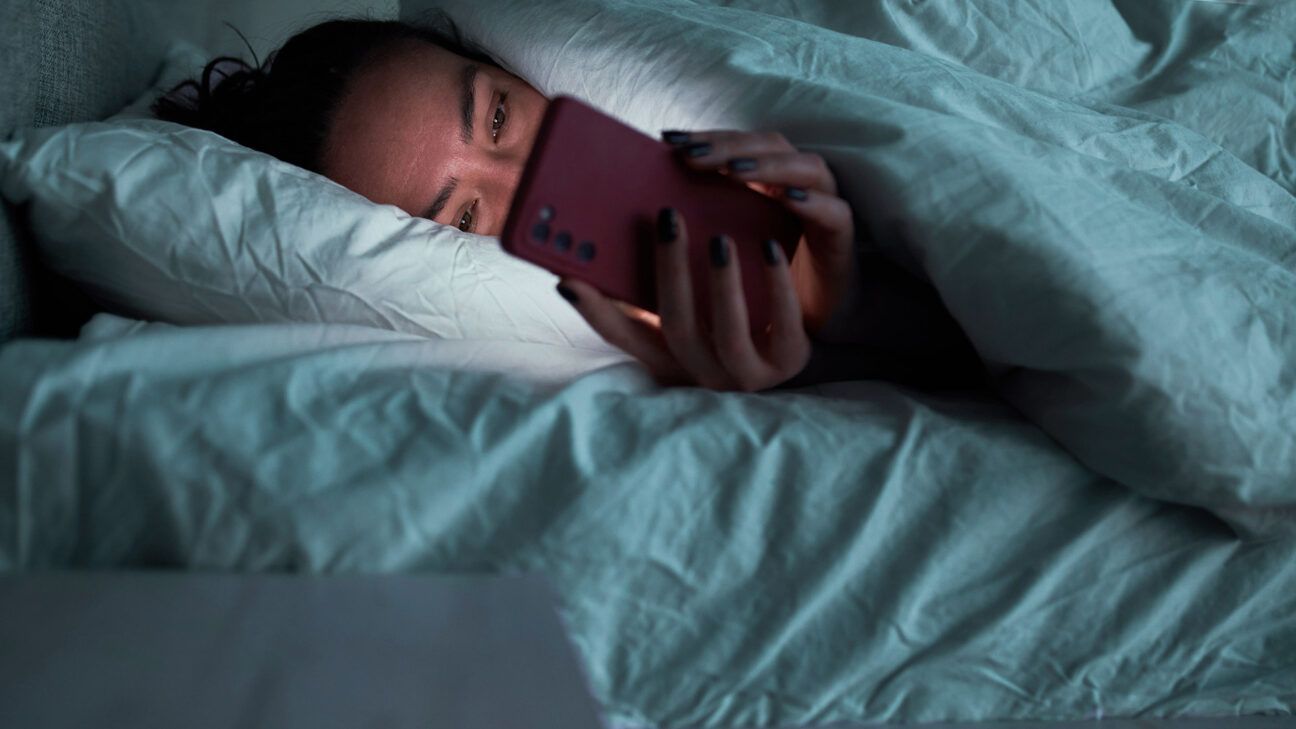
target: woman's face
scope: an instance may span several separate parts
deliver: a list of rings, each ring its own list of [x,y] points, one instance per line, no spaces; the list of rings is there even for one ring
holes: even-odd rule
[[[495,66],[475,62],[430,43],[408,41],[356,75],[341,100],[324,146],[323,174],[378,203],[395,205],[411,215],[424,217],[479,234],[498,236],[549,100],[525,82]]]

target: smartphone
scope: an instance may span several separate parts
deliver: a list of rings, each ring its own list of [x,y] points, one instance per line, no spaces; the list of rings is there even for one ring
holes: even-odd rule
[[[658,210],[673,206],[682,216],[688,233],[691,279],[700,321],[709,321],[709,240],[724,233],[734,241],[732,265],[739,265],[751,331],[764,332],[771,318],[762,243],[767,237],[777,240],[789,261],[801,236],[800,220],[779,202],[721,174],[688,168],[671,145],[648,136],[576,99],[562,96],[551,100],[509,210],[500,241],[505,250],[561,276],[574,277],[598,288],[603,294],[653,312],[658,312],[655,277]]]

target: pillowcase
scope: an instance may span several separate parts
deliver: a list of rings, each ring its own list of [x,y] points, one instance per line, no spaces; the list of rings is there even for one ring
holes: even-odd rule
[[[21,130],[0,145],[0,194],[13,203],[26,206],[40,256],[50,269],[77,283],[110,312],[181,324],[242,323],[295,321],[361,324],[431,337],[504,340],[564,345],[606,352],[612,350],[554,290],[557,276],[504,252],[494,238],[467,233],[375,203],[319,175],[282,162],[212,133],[146,117],[148,105],[158,93],[156,88],[111,121]],[[201,67],[201,53],[191,46],[174,48],[158,85],[164,89]]]

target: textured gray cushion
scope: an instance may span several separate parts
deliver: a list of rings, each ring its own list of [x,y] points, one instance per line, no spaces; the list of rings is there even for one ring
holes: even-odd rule
[[[153,11],[144,4],[127,0],[0,0],[0,100],[0,137],[19,127],[55,125],[103,118],[115,112],[147,88],[163,54],[166,39],[158,30]],[[88,304],[73,289],[40,270],[23,230],[21,212],[6,205],[0,231],[0,342],[19,335],[71,335],[88,314]]]

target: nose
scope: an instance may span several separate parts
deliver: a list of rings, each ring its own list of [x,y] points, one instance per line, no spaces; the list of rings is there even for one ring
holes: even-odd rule
[[[492,230],[487,233],[498,235],[502,230],[504,222],[512,203],[513,198],[517,190],[526,160],[525,152],[513,154],[505,154],[492,157],[484,171],[490,189],[489,196],[498,202],[493,217]]]
[[[501,173],[501,179],[505,180],[508,191],[508,198],[510,202],[520,183],[520,179],[526,162],[526,157],[515,155],[507,159],[504,166],[505,168]]]

